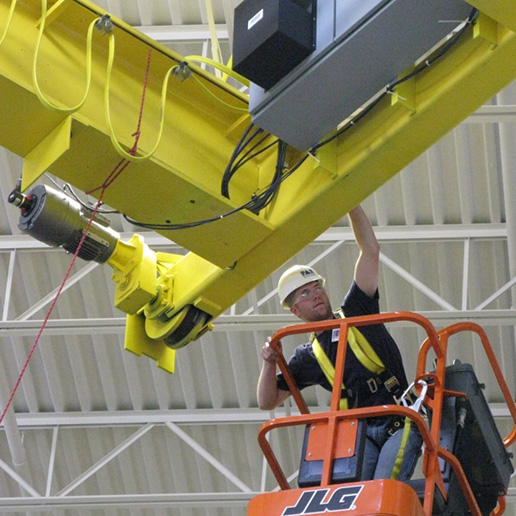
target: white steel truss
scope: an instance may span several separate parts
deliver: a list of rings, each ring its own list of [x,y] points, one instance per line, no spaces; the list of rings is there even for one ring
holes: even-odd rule
[[[198,507],[245,507],[250,499],[257,493],[221,462],[216,452],[205,448],[183,429],[183,425],[200,424],[207,426],[237,422],[244,424],[255,424],[269,419],[269,414],[256,410],[173,412],[173,416],[165,411],[125,414],[108,412],[95,414],[70,413],[47,415],[9,413],[4,421],[5,433],[10,436],[11,457],[19,457],[23,461],[23,432],[30,428],[32,432],[52,429],[52,445],[49,461],[45,492],[38,492],[17,469],[0,458],[0,469],[19,485],[21,493],[19,497],[0,498],[0,511],[5,514],[20,511],[49,511],[76,507],[95,508],[106,507],[121,508],[150,506],[191,508]],[[166,427],[206,461],[236,489],[228,492],[198,493],[136,493],[84,496],[74,494],[75,490],[144,436],[159,426]],[[60,444],[59,435],[63,428],[114,427],[119,425],[134,426],[134,432],[56,493],[52,481]],[[485,300],[473,309],[468,309],[464,300],[461,307],[454,306],[389,257],[382,253],[381,262],[415,289],[434,301],[443,310],[421,313],[436,323],[447,324],[450,320],[467,318],[486,326],[514,326],[516,322],[516,309],[488,310],[490,303],[516,284],[516,278],[506,278],[506,282],[494,292],[486,292]],[[379,241],[400,244],[417,241],[460,242],[463,246],[463,300],[468,290],[467,273],[472,242],[476,240],[507,240],[507,232],[504,224],[479,224],[466,226],[374,228]],[[55,290],[36,301],[30,309],[10,320],[8,303],[12,296],[14,267],[21,250],[37,253],[57,252],[27,237],[0,237],[0,252],[9,253],[9,263],[0,328],[0,337],[36,336],[42,321],[31,318],[37,311],[51,303],[55,295]],[[294,322],[294,318],[288,313],[263,315],[258,313],[259,307],[274,295],[274,290],[259,299],[255,297],[251,306],[240,314],[234,312],[218,317],[213,331],[227,332],[274,328]],[[100,319],[58,319],[49,321],[45,331],[50,335],[78,335],[86,331],[91,334],[124,334],[125,318],[115,317]],[[328,244],[311,262],[315,265],[353,237],[350,229],[333,227],[319,237],[313,244]],[[65,288],[78,287],[98,265],[90,264],[72,277]],[[154,249],[172,246],[169,241],[154,234],[144,234],[145,241]],[[496,417],[508,417],[506,408],[494,404],[491,408]],[[508,503],[516,503],[516,488],[509,488]],[[265,466],[261,485],[264,490],[268,470]],[[6,398],[6,386],[2,386],[0,398]]]

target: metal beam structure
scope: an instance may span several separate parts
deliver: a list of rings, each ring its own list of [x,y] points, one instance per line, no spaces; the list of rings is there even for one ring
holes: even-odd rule
[[[464,36],[440,59],[409,81],[414,95],[408,108],[402,94],[384,98],[365,119],[320,151],[316,160],[309,156],[279,190],[274,202],[257,214],[239,208],[270,181],[274,170],[275,152],[265,153],[245,165],[245,173],[234,176],[231,201],[218,194],[221,172],[248,120],[246,98],[241,92],[190,63],[191,76],[180,83],[173,76],[169,84],[168,77],[185,60],[119,20],[112,19],[116,28],[107,36],[93,36],[92,78],[85,103],[75,110],[65,108],[75,104],[78,91],[84,90],[84,36],[96,17],[107,13],[85,0],[52,3],[46,26],[39,23],[38,1],[20,1],[0,51],[1,88],[4,96],[19,99],[11,104],[27,106],[27,111],[12,110],[6,105],[0,116],[8,122],[16,117],[18,124],[3,124],[10,129],[0,134],[0,143],[24,158],[23,188],[28,188],[46,169],[84,191],[91,191],[102,185],[118,153],[130,162],[130,168],[105,190],[105,202],[137,220],[158,223],[182,223],[220,216],[219,221],[188,229],[158,231],[190,252],[172,268],[175,275],[173,316],[190,304],[215,318],[314,239],[515,78],[516,36],[511,30],[513,14],[510,7],[499,8],[495,1],[476,2],[481,14],[476,26],[465,31]],[[136,156],[128,155],[133,143],[129,135],[134,132],[134,107],[140,100],[145,66],[150,51],[154,55],[145,96],[152,114],[143,117]],[[160,118],[157,110],[164,87],[170,84],[162,110],[163,133],[159,132]],[[28,116],[35,131],[13,131],[13,127],[24,127]],[[53,75],[38,69],[38,62],[48,62]],[[295,152],[288,159],[292,163],[305,158]],[[45,96],[52,109],[45,108],[38,100]],[[167,203],[155,203],[166,191]],[[109,52],[108,65],[98,55]],[[9,2],[3,1],[0,5],[6,14]],[[16,33],[23,39],[17,42],[11,35]],[[134,79],[139,68],[141,80]],[[162,135],[168,145],[160,145]],[[233,215],[220,217],[234,209]]]
[[[352,240],[350,228],[328,227],[380,186],[462,120],[469,124],[516,121],[515,105],[482,105],[516,76],[516,6],[503,0],[470,0],[471,5],[480,9],[484,18],[442,60],[416,77],[411,85],[416,93],[412,106],[384,101],[355,127],[321,152],[320,161],[310,158],[286,183],[274,205],[261,214],[239,213],[235,219],[221,221],[222,231],[207,227],[192,234],[163,231],[159,234],[143,233],[146,243],[157,251],[187,252],[209,262],[202,295],[217,306],[214,333],[226,332],[232,345],[238,347],[239,332],[271,331],[295,321],[291,314],[260,314],[260,309],[275,293],[255,294],[246,307],[226,309],[305,245],[312,246],[315,264]],[[14,437],[8,446],[12,457],[23,457],[23,440],[36,440],[49,453],[44,489],[35,488],[23,464],[15,467],[0,459],[0,467],[19,488],[20,496],[0,499],[0,512],[7,514],[20,511],[41,513],[71,509],[210,508],[244,508],[258,490],[226,465],[218,448],[198,441],[192,429],[200,424],[212,431],[221,426],[254,427],[275,416],[292,413],[290,406],[269,414],[254,409],[202,410],[160,410],[8,414],[4,429]],[[156,204],[163,219],[190,220],[234,209],[269,180],[274,158],[272,153],[249,164],[247,179],[236,178],[231,202],[218,194],[220,173],[246,122],[247,96],[191,63],[195,76],[180,83],[171,78],[165,126],[166,150],[162,144],[147,163],[135,162],[107,194],[108,203],[140,220],[154,220]],[[5,98],[15,98],[0,109],[0,119],[8,121],[0,132],[0,143],[25,158],[25,184],[32,183],[45,168],[85,191],[99,185],[119,156],[112,148],[103,109],[107,38],[95,35],[92,95],[83,109],[68,116],[39,106],[30,72],[40,14],[37,1],[19,0],[22,12],[17,12],[0,51],[0,90]],[[409,242],[455,244],[463,249],[461,303],[451,302],[445,294],[428,285],[387,252],[382,255],[382,270],[396,275],[405,284],[440,308],[422,313],[438,327],[465,318],[489,327],[515,327],[516,309],[491,309],[491,303],[512,289],[516,282],[513,258],[499,286],[483,293],[482,302],[468,306],[469,270],[477,242],[505,242],[508,254],[514,252],[514,222],[505,224],[478,224],[435,226],[375,227],[379,241],[391,247]],[[123,147],[130,148],[148,50],[154,54],[148,94],[149,110],[142,128],[141,154],[148,153],[156,139],[161,81],[170,65],[184,58],[164,48],[168,42],[210,40],[210,30],[206,24],[180,28],[141,26],[137,30],[115,20],[117,53],[112,94],[114,125]],[[196,493],[177,488],[175,493],[133,492],[86,496],[74,493],[91,480],[105,481],[106,469],[158,431],[165,451],[170,439],[178,439],[195,453],[195,458],[228,484],[227,491]],[[64,73],[58,80],[40,70],[43,89],[55,103],[72,104],[83,87],[82,55],[86,22],[103,12],[87,1],[66,0],[49,3],[54,10],[42,43],[40,62]],[[36,313],[49,305],[56,292],[51,289],[22,313],[11,315],[10,304],[22,252],[41,253],[50,258],[59,252],[25,236],[0,237],[0,251],[9,263],[0,324],[0,337],[16,346],[22,337],[36,336],[42,324]],[[62,434],[90,429],[124,436],[56,490],[53,476],[64,456],[73,464],[75,451]],[[48,321],[45,336],[70,336],[67,347],[76,347],[78,335],[123,335],[126,318],[75,318],[69,306],[61,317]],[[89,264],[72,277],[65,289],[88,288],[89,275],[97,267]],[[233,368],[242,390],[237,396],[249,399],[245,365],[235,356]],[[508,416],[504,405],[492,403],[490,407],[497,420]],[[173,209],[164,208],[160,194],[164,187],[171,193]],[[149,182],[149,175],[159,178],[143,200],[140,192]],[[237,250],[227,248],[227,243],[244,234],[246,238]],[[511,132],[505,127],[501,132],[504,145],[511,146]],[[219,39],[228,39],[228,26],[216,26]],[[77,371],[79,387],[88,384],[87,373]],[[516,504],[516,488],[509,488],[508,504]],[[328,218],[304,229],[321,212]],[[0,13],[4,16],[11,2],[0,0]],[[265,491],[268,475],[264,466],[260,491]],[[0,402],[8,392],[7,386],[0,383]],[[511,184],[509,162],[504,167],[507,184]],[[514,193],[508,193],[507,207],[515,204]],[[318,188],[303,186],[314,179]],[[206,389],[220,390],[220,385],[207,385]],[[264,265],[262,256],[274,256]],[[119,346],[117,337],[108,343]],[[214,160],[206,167],[207,156]]]
[[[374,228],[379,241],[392,244],[409,242],[460,242],[464,249],[463,273],[464,281],[464,291],[468,292],[468,255],[474,252],[472,243],[476,241],[503,241],[507,239],[505,224],[475,225],[468,226],[458,226],[448,225],[441,228],[419,226],[416,228],[402,227]],[[453,306],[435,291],[427,286],[386,255],[381,254],[381,263],[396,274],[413,288],[421,292],[441,306],[442,310],[424,314],[437,324],[454,319],[468,318],[489,325],[512,325],[515,321],[515,312],[511,310],[492,310],[486,309],[495,299],[516,284],[516,278],[506,278],[504,284],[495,292],[486,293],[486,298],[477,306]],[[13,285],[14,264],[17,258],[17,251],[30,249],[34,252],[43,253],[57,253],[55,249],[47,247],[31,238],[23,237],[0,237],[0,252],[9,252],[11,263],[9,276],[6,280],[5,302],[1,324],[0,335],[36,335],[42,320],[32,320],[32,315],[51,303],[55,296],[57,288],[38,301],[29,309],[14,320],[8,320],[9,302]],[[296,319],[289,314],[277,316],[253,314],[255,308],[251,306],[241,314],[226,314],[221,316],[214,326],[214,331],[238,331],[248,328],[262,328],[275,329],[278,325],[291,323]],[[125,321],[122,317],[113,319],[91,320],[49,321],[47,328],[48,334],[78,334],[86,329],[97,334],[123,333]],[[346,242],[352,242],[352,234],[350,228],[338,228],[334,227],[320,235],[311,245],[327,244],[331,246],[317,257],[312,266]],[[88,280],[88,273],[95,269],[98,264],[93,263],[86,266],[72,276],[66,284],[65,289],[72,288],[77,283]],[[157,235],[145,234],[145,239],[157,250],[163,247],[170,247],[170,241]],[[277,294],[273,290],[262,299],[257,300],[256,308]]]
[[[128,437],[105,455],[93,463],[90,468],[82,473],[56,494],[50,494],[50,489],[44,494],[39,493],[19,474],[0,459],[0,467],[26,492],[25,496],[6,498],[0,498],[0,509],[3,514],[22,510],[28,512],[80,507],[97,508],[117,507],[122,508],[141,507],[147,504],[164,507],[199,507],[209,503],[212,507],[245,507],[251,498],[259,494],[243,482],[220,461],[219,450],[210,450],[198,443],[185,429],[197,425],[209,426],[226,425],[254,425],[265,423],[271,417],[282,417],[297,414],[297,409],[277,409],[272,415],[258,410],[200,410],[196,413],[176,411],[146,412],[142,414],[101,413],[95,414],[57,414],[25,416],[19,416],[19,427],[26,432],[41,432],[53,430],[53,449],[48,470],[49,474],[47,481],[49,488],[52,484],[51,474],[57,466],[55,462],[57,456],[67,456],[66,444],[62,443],[59,434],[69,428],[81,428],[104,429],[121,425],[129,429]],[[74,490],[90,478],[98,474],[101,470],[154,429],[159,427],[169,428],[173,434],[186,443],[204,460],[231,484],[239,489],[209,493],[133,493],[83,496],[74,494]],[[494,404],[491,408],[494,415],[500,419],[510,416],[505,406]],[[509,488],[507,500],[509,504],[516,503],[516,488]],[[56,447],[66,447],[57,452]]]

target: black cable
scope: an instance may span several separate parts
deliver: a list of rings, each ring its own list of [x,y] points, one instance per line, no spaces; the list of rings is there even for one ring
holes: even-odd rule
[[[77,201],[83,208],[91,212],[95,211],[95,205],[85,203],[80,198],[74,190],[70,183],[65,183],[61,187],[49,174],[45,173],[45,176],[64,194],[68,197],[70,197]],[[116,214],[121,213],[117,210],[105,210],[97,209],[95,213],[104,214]],[[67,193],[67,189],[69,190],[70,194]],[[99,204],[102,205],[102,203]]]
[[[69,183],[65,183],[61,189],[64,194],[69,195],[65,193],[67,188],[70,192],[71,196],[85,209],[91,212],[95,211],[95,205],[86,203],[80,199]],[[96,210],[96,213],[101,214],[116,214],[121,213],[117,210],[101,210],[100,208]],[[99,206],[103,205],[102,201]]]
[[[232,171],[233,165],[236,159],[239,155],[256,136],[263,132],[263,129],[256,127],[252,122],[242,136],[237,144],[235,148],[228,164],[223,174],[221,182],[221,195],[229,199],[229,182],[234,173]],[[254,134],[249,135],[253,128],[255,128]]]
[[[281,183],[295,171],[299,168],[304,161],[308,158],[308,155],[304,156],[295,166],[286,173],[283,174],[287,145],[282,141],[279,149],[275,175],[270,185],[263,191],[253,196],[248,202],[221,215],[207,219],[186,223],[177,224],[169,223],[154,223],[140,222],[130,218],[124,213],[123,218],[128,222],[138,227],[154,230],[173,230],[188,229],[221,220],[233,214],[245,209],[252,211],[261,210],[271,202]]]
[[[275,140],[269,144],[252,154],[248,155],[245,159],[241,158],[233,167],[231,170],[231,174],[227,177],[230,179],[239,168],[244,165],[249,161],[253,159],[270,148],[279,143],[279,140]],[[267,135],[261,142],[265,139],[271,135]]]
[[[286,143],[282,141],[278,141],[278,149],[275,173],[271,182],[271,183],[263,193],[259,195],[253,196],[253,200],[255,200],[252,211],[257,213],[270,204],[270,203],[277,194],[279,187],[279,179],[281,178],[286,165],[285,161],[286,159],[287,147],[288,147]]]
[[[449,40],[433,57],[425,61],[421,67],[408,74],[400,79],[393,82],[387,88],[388,92],[392,92],[392,88],[410,79],[420,73],[448,52],[457,42],[469,26],[473,23],[478,15],[478,9],[472,9],[469,16],[465,21],[463,27],[453,36]]]
[[[322,147],[339,137],[344,133],[355,126],[358,122],[374,109],[388,93],[385,90],[382,94],[369,104],[352,120],[345,126],[332,136],[320,142],[314,146],[310,149],[309,153],[315,156],[317,150]]]
[[[327,139],[315,145],[309,152],[315,155],[316,150],[329,143],[340,136],[355,125],[359,121],[363,118],[388,94],[392,94],[395,87],[419,74],[448,52],[458,41],[467,29],[469,25],[473,24],[478,14],[478,9],[472,9],[469,16],[464,22],[464,26],[441,48],[439,52],[430,59],[426,60],[422,66],[405,76],[390,83],[382,94],[369,104],[367,105],[365,109],[345,126],[335,134]]]
[[[232,168],[232,172],[231,177],[239,168],[252,159],[265,151],[269,148],[276,144],[279,140],[277,139],[269,144],[262,148],[258,151],[252,154],[250,154],[266,140],[272,135],[266,134],[236,161]]]
[[[186,229],[196,227],[223,219],[233,214],[246,209],[252,210],[255,203],[262,202],[262,200],[266,195],[267,191],[265,191],[257,195],[248,202],[221,215],[211,218],[188,223],[175,224],[169,223],[164,224],[158,223],[145,223],[139,222],[123,214],[124,219],[128,222],[136,226],[153,230],[175,230]],[[286,179],[291,175],[307,160],[309,156],[307,153],[296,165],[278,178],[274,183],[270,184],[267,190],[277,188]]]

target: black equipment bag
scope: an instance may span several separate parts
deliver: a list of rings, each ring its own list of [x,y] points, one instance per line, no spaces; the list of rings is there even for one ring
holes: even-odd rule
[[[506,449],[482,391],[484,386],[479,383],[471,365],[457,362],[446,368],[445,385],[446,390],[462,392],[467,396],[452,396],[444,398],[441,429],[441,446],[455,455],[461,464],[483,515],[489,515],[496,506],[498,496],[503,494],[508,485],[514,469],[511,462],[512,455]],[[450,465],[441,459],[443,479],[448,488],[448,502],[450,514],[456,513],[459,507],[467,508],[461,489]]]

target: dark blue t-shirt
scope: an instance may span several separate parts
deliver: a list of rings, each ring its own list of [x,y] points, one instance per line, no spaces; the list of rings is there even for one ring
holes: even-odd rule
[[[382,385],[373,393],[374,388],[369,387],[377,376],[362,365],[348,346],[344,374],[344,382],[348,395],[349,408],[389,404],[393,402],[392,395]],[[397,345],[383,324],[361,326],[359,329],[371,345],[382,361],[384,365],[399,381],[401,393],[407,388],[407,381],[400,352]],[[299,389],[314,385],[319,385],[328,390],[332,389],[314,355],[311,341],[297,347],[289,362],[290,369]],[[374,314],[379,313],[379,298],[378,291],[373,299],[368,296],[353,282],[343,301],[342,308],[345,316],[350,317]],[[332,342],[332,331],[328,330],[318,336],[318,340],[331,362],[335,364],[338,341]],[[281,372],[278,376],[278,387],[283,390],[289,390]]]

